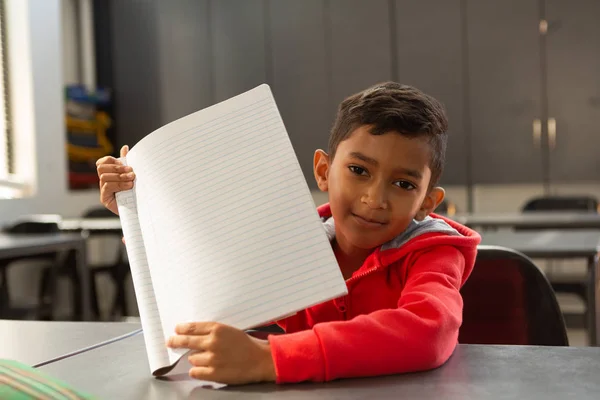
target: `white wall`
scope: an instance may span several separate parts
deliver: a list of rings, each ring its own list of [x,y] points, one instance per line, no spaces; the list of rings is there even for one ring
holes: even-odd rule
[[[70,47],[63,57],[63,44],[73,45],[73,21],[61,24],[62,16],[69,15],[69,9],[72,9],[72,0],[8,0],[6,5],[8,22],[12,26],[19,29],[19,35],[11,35],[9,45],[25,54],[20,55],[29,59],[29,64],[26,59],[11,69],[14,93],[20,101],[13,104],[15,136],[23,138],[30,137],[29,143],[34,143],[33,149],[22,148],[17,151],[16,157],[33,168],[33,180],[36,187],[34,194],[30,197],[21,199],[0,199],[0,225],[21,215],[36,213],[56,213],[66,216],[77,216],[90,207],[99,204],[98,191],[72,192],[68,190],[67,179],[67,161],[65,147],[64,104],[63,100],[65,69],[68,74],[68,82],[72,83],[75,78],[72,58],[75,54]],[[68,30],[69,39],[63,39],[61,26]]]
[[[61,12],[62,44],[62,54],[63,76],[63,80],[65,84],[76,84],[81,83],[79,65],[77,61],[78,55],[78,43],[77,34],[78,30],[77,15],[78,10],[77,6],[78,0],[61,0]]]

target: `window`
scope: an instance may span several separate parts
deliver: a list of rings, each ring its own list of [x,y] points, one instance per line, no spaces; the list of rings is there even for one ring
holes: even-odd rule
[[[7,85],[8,79],[8,71],[6,61],[6,39],[5,9],[4,1],[0,0],[0,179],[7,180],[14,171],[12,167],[11,134],[9,117],[10,116]]]
[[[23,197],[28,187],[24,182],[22,178],[16,176],[14,144],[13,127],[11,119],[12,114],[10,98],[9,81],[9,66],[7,31],[6,0],[0,0],[0,199],[6,199]]]

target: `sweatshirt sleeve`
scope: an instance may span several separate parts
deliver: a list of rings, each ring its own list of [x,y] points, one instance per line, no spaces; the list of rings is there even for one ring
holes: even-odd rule
[[[306,309],[294,315],[288,317],[281,320],[276,321],[277,325],[281,327],[286,333],[295,332],[307,329],[309,329],[311,326],[308,321],[306,313]]]
[[[457,248],[450,246],[441,246],[432,251],[416,253],[408,269],[404,287],[395,309],[382,309],[367,315],[360,315],[348,321],[329,322],[317,324],[311,329],[289,334],[269,337],[278,383],[287,383],[305,381],[327,381],[340,378],[382,375],[426,370],[438,367],[447,361],[456,346],[462,318],[462,298],[459,291],[465,266],[464,256]]]

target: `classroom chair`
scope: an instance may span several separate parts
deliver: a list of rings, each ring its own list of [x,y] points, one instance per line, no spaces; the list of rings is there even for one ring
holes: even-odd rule
[[[0,318],[23,319],[52,319],[53,312],[53,301],[56,288],[57,271],[63,268],[67,262],[68,252],[50,252],[48,253],[38,254],[27,257],[22,257],[0,260]],[[17,307],[10,304],[10,296],[8,284],[8,271],[15,261],[23,261],[23,260],[39,262],[45,269],[40,284],[41,289],[38,294],[38,304],[34,307]],[[42,234],[59,233],[60,215],[32,215],[22,217],[2,229],[4,232],[17,235]]]
[[[128,308],[126,292],[126,281],[130,271],[130,267],[125,257],[125,248],[121,241],[121,234],[110,233],[111,236],[115,236],[118,240],[118,246],[116,249],[114,258],[108,262],[100,264],[89,264],[91,279],[91,301],[92,311],[98,318],[100,314],[99,307],[99,301],[97,287],[97,277],[101,275],[105,275],[109,276],[115,288],[115,295],[112,302],[110,314],[111,319],[128,314]],[[104,207],[97,207],[89,210],[84,213],[82,218],[114,218],[115,216],[112,212]],[[89,237],[97,236],[99,234],[95,233]]]
[[[573,212],[577,211],[586,212],[598,212],[598,200],[591,196],[545,196],[533,198],[526,202],[522,209],[523,212],[555,212]]]
[[[90,299],[91,309],[94,319],[100,319],[99,300],[97,287],[98,285],[97,277],[104,274],[109,276],[114,284],[116,291],[110,313],[110,318],[115,319],[118,312],[122,316],[127,315],[126,287],[126,279],[129,273],[129,265],[124,259],[124,248],[121,242],[121,235],[113,233],[109,235],[118,237],[118,247],[116,251],[114,260],[107,263],[97,264],[93,264],[88,261],[87,265],[90,275]],[[73,313],[70,319],[77,320],[81,320],[82,316],[81,299],[81,289],[79,276],[77,270],[75,254],[72,252],[68,254],[64,268],[61,270],[60,275],[68,278],[70,282],[73,292]],[[81,218],[101,218],[114,217],[115,215],[107,209],[103,207],[98,207],[86,211]],[[48,297],[47,287],[41,287],[39,292]],[[47,268],[44,271],[43,283],[47,279],[47,275],[52,271]],[[88,236],[88,240],[93,237],[103,235],[97,233]]]
[[[535,212],[586,212],[595,213],[599,211],[598,206],[598,200],[591,196],[544,196],[531,199],[523,206],[522,210],[524,213]],[[572,277],[567,276],[559,277],[552,273],[548,274],[553,290],[558,293],[567,293],[576,295],[584,302],[586,309],[588,303],[586,282],[581,279],[577,280]]]
[[[464,302],[463,323],[459,332],[459,342],[470,344],[527,345],[569,346],[565,323],[553,290],[545,276],[537,266],[525,255],[510,249],[494,246],[480,246],[473,272],[461,290]]]

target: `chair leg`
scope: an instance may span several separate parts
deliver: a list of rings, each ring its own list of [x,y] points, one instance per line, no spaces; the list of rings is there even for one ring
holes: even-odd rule
[[[98,320],[100,319],[100,314],[98,296],[97,291],[96,278],[96,274],[92,273],[90,275],[90,291],[91,297],[90,302],[91,306],[91,310],[94,318]]]
[[[1,269],[0,274],[0,318],[3,318],[10,308],[10,295],[8,287],[8,282],[7,269],[5,265],[0,266]]]
[[[48,309],[51,309],[53,303],[52,292],[52,273],[51,269],[54,267],[48,267],[43,269],[41,276],[39,289],[38,292],[38,317],[43,320],[48,320],[52,318],[48,313]]]
[[[81,286],[78,271],[74,265],[69,265],[68,276],[70,282],[72,287],[72,292],[71,301],[73,306],[73,310],[72,319],[76,321],[81,321],[83,318],[82,302],[83,302]]]
[[[128,265],[121,265],[117,267],[112,276],[115,287],[116,293],[113,304],[111,313],[113,317],[118,315],[121,317],[127,316],[128,308],[126,293],[126,287],[125,282],[128,275],[129,271]]]
[[[48,268],[44,268],[41,274],[40,283],[38,291],[38,303],[40,304],[45,301],[48,295],[49,283],[49,272]]]
[[[42,276],[43,284],[45,287],[44,297],[42,303],[38,307],[38,318],[42,320],[54,320],[54,312],[53,308],[56,297],[59,272],[56,265],[52,265],[51,267],[45,269]]]
[[[125,296],[124,289],[124,285],[120,282],[115,282],[116,295],[113,304],[111,313],[113,318],[117,316],[121,317],[125,316],[127,312]]]

